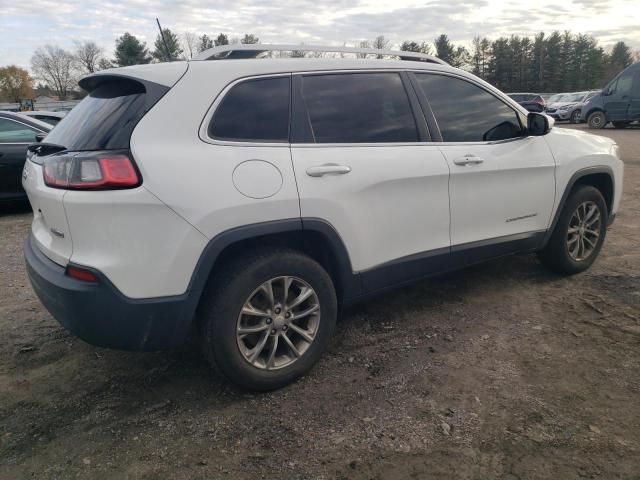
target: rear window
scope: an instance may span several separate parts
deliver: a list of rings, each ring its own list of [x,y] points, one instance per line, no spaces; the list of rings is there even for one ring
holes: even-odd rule
[[[209,135],[216,139],[237,141],[288,142],[289,131],[290,77],[281,77],[265,78],[249,80],[235,85],[226,95],[217,109],[209,127]]]
[[[342,74],[312,75],[303,77],[303,94],[308,113],[314,141],[318,143],[368,143],[391,142],[418,142],[418,134],[412,110],[399,73],[346,73]]]
[[[134,128],[147,110],[147,103],[145,87],[141,83],[127,80],[118,80],[102,84],[90,92],[47,136],[46,142],[64,146],[69,150],[94,150],[125,149],[129,148],[130,138]]]

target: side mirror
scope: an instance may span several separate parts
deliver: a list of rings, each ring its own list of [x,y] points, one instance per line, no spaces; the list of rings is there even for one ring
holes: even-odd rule
[[[528,134],[532,136],[541,136],[547,134],[550,130],[551,127],[547,116],[543,114],[533,112],[529,112],[527,119],[527,126]]]
[[[42,140],[46,137],[47,133],[37,133],[35,137],[37,142],[42,142]]]

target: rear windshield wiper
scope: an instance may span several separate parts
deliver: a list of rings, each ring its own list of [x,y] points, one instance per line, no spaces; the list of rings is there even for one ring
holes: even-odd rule
[[[42,164],[43,160],[41,157],[53,154],[67,149],[66,147],[58,144],[50,143],[35,143],[28,146],[27,151],[26,158],[34,163],[38,164]]]
[[[61,145],[52,143],[43,142],[41,143],[36,143],[29,145],[27,150],[38,155],[47,155],[61,151],[66,150],[66,147]]]

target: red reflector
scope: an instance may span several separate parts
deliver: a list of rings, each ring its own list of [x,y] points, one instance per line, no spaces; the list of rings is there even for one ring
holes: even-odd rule
[[[67,266],[66,271],[66,275],[75,279],[87,282],[97,282],[97,277],[91,271],[76,267],[71,266]]]

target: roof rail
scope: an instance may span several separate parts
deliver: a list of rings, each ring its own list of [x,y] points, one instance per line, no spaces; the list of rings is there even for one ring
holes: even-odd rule
[[[209,60],[236,59],[244,59],[255,58],[262,53],[271,51],[322,52],[377,55],[375,56],[394,56],[398,57],[402,60],[429,62],[444,65],[448,64],[437,57],[421,53],[405,51],[385,50],[366,48],[340,47],[303,45],[269,44],[232,44],[214,47],[203,51],[191,59],[196,61]]]

